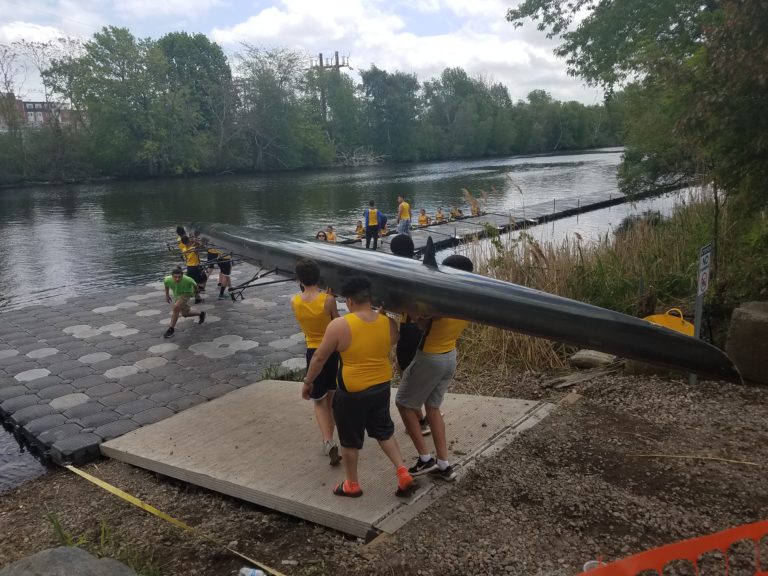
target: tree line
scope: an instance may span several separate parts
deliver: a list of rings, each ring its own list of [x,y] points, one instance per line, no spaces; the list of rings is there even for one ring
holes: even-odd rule
[[[32,180],[73,180],[96,177],[141,177],[202,173],[253,172],[391,162],[483,157],[576,150],[621,144],[623,109],[618,97],[597,105],[555,101],[545,90],[533,90],[526,99],[513,102],[505,85],[470,76],[461,68],[446,68],[438,77],[422,82],[413,74],[386,71],[373,66],[361,72],[359,83],[338,68],[307,67],[307,56],[288,48],[269,48],[244,44],[232,59],[204,35],[174,32],[157,39],[137,38],[126,28],[106,27],[85,42],[62,40],[46,43],[20,42],[0,47],[0,184]],[[42,79],[44,98],[53,112],[42,125],[31,128],[19,115],[11,95],[21,93],[20,81],[29,62]],[[65,103],[73,110],[64,118],[54,104]]]

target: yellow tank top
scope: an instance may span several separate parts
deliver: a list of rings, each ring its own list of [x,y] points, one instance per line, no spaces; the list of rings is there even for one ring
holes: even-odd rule
[[[320,344],[325,333],[326,328],[331,321],[330,315],[325,312],[325,304],[328,294],[324,293],[320,293],[316,298],[309,302],[304,301],[301,297],[301,294],[297,294],[292,298],[291,303],[296,318],[300,325],[305,337],[307,348],[317,348]]]
[[[179,248],[182,252],[183,257],[185,262],[187,266],[198,266],[200,263],[199,257],[196,251],[196,247],[192,245],[185,245],[180,241],[178,244]]]
[[[326,234],[328,243],[329,242],[334,242],[334,244],[337,240],[335,232],[327,232]]]
[[[368,214],[367,219],[367,226],[369,227],[378,226],[378,210],[374,208],[369,208],[367,214]]]
[[[392,368],[389,358],[391,346],[390,326],[388,316],[378,314],[376,320],[368,323],[353,313],[343,316],[351,329],[351,339],[350,346],[340,354],[342,361],[342,375],[344,386],[348,392],[359,392],[372,386],[390,381],[392,377]]]
[[[418,222],[420,226],[426,226],[428,223],[428,217],[425,215],[419,215]]]
[[[408,202],[404,201],[403,201],[401,205],[402,207],[401,219],[406,220],[411,220],[410,205]]]
[[[432,321],[423,346],[422,351],[428,353],[444,353],[452,351],[456,346],[456,341],[465,328],[469,325],[469,321],[447,318],[439,318]]]

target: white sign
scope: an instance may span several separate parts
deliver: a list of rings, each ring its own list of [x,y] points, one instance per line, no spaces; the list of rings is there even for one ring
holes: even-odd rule
[[[711,253],[712,248],[711,243],[701,248],[700,253],[697,296],[703,296],[707,291],[709,287],[709,284]]]

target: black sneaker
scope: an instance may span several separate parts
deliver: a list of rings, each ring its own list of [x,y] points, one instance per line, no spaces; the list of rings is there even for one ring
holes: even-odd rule
[[[175,331],[173,327],[169,327],[164,334],[164,338],[170,338],[174,335]]]
[[[435,468],[429,473],[429,477],[442,480],[447,482],[451,482],[456,481],[457,475],[452,466],[447,466],[444,470],[440,470],[435,463]]]
[[[426,462],[422,461],[420,457],[417,457],[416,464],[408,469],[408,472],[413,476],[419,476],[428,473],[433,470],[437,469],[437,463],[434,457],[432,457]]]
[[[426,417],[423,418],[419,420],[419,422],[420,427],[422,436],[428,436],[431,434],[431,430],[429,426],[428,421]]]
[[[205,321],[206,313],[205,311],[201,311],[200,313],[199,320],[199,324],[201,324]]]

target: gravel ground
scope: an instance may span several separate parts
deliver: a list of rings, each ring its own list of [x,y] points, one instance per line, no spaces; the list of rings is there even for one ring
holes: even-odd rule
[[[478,464],[441,500],[393,536],[368,543],[110,460],[89,466],[85,469],[289,575],[335,574],[340,575],[575,575],[585,560],[618,558],[649,548],[768,517],[768,428],[766,424],[768,389],[709,382],[690,387],[686,382],[650,377],[607,376],[562,392],[543,388],[541,376],[527,373],[501,390],[504,395],[559,401],[570,392],[554,413],[495,456]],[[148,574],[179,575],[234,575],[243,562],[208,542],[182,532],[118,500],[66,471],[59,469],[0,496],[0,566],[58,543],[46,514],[54,513],[70,536],[86,538],[90,550],[128,560]],[[641,457],[636,454],[711,456],[753,462],[758,466],[701,459]],[[107,538],[100,537],[100,522],[109,528]]]

